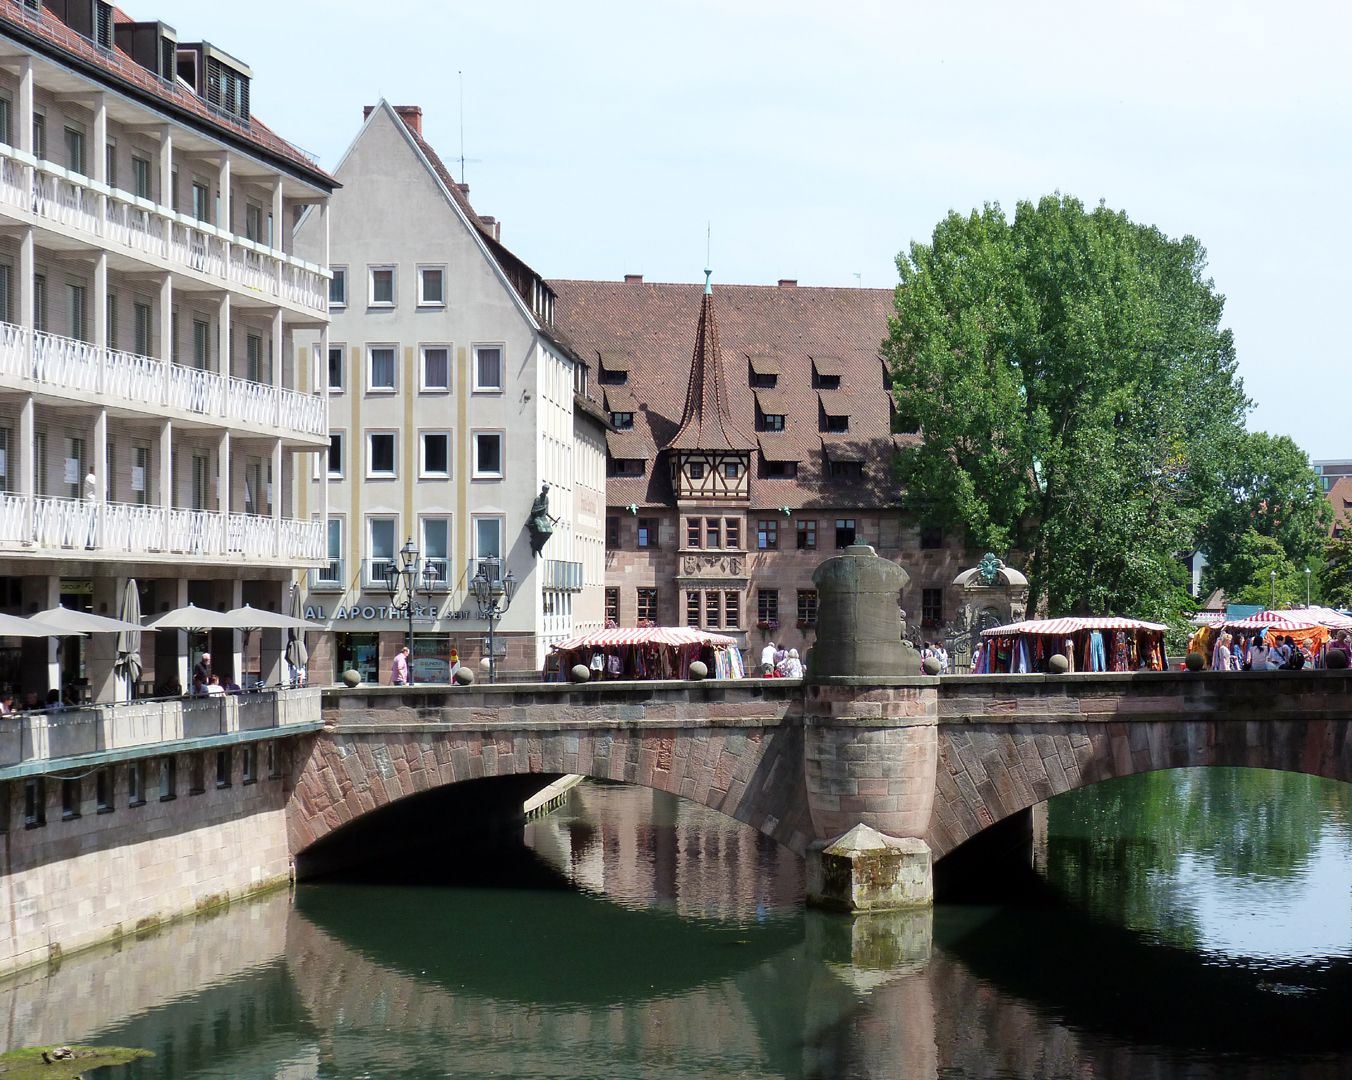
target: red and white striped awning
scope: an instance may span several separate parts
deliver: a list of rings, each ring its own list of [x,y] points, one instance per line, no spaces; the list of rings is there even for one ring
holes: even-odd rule
[[[736,639],[727,636],[692,628],[678,627],[645,627],[641,628],[612,628],[594,631],[560,642],[557,647],[562,650],[574,650],[584,648],[615,648],[646,644],[661,644],[671,646],[694,645],[736,645]]]
[[[1168,629],[1166,625],[1119,617],[1067,617],[1057,619],[1029,620],[985,630],[982,636],[1013,636],[1022,634],[1033,635],[1062,636],[1085,630],[1141,630],[1163,632]]]
[[[1312,619],[1292,618],[1287,616],[1295,613],[1284,613],[1270,610],[1266,610],[1240,619],[1224,619],[1218,624],[1228,629],[1254,630],[1269,629],[1280,631],[1303,631],[1312,629],[1319,624]]]

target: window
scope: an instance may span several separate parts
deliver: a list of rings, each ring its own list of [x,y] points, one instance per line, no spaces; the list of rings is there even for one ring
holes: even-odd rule
[[[761,430],[775,432],[784,430],[784,414],[762,414],[761,419]]]
[[[619,589],[615,587],[606,587],[605,592],[605,618],[607,626],[614,627],[619,626]]]
[[[118,159],[116,141],[109,138],[106,145],[105,160],[105,183],[110,187],[117,187]]]
[[[812,384],[813,388],[831,390],[840,388],[840,374],[831,374],[820,372],[817,364],[814,360]]]
[[[817,546],[817,520],[797,520],[796,525],[796,546],[798,550],[815,550]]]
[[[136,353],[143,356],[149,356],[152,348],[153,318],[152,306],[148,303],[138,301],[133,303],[133,348]]]
[[[34,111],[32,118],[32,135],[33,153],[38,160],[46,160],[46,120],[43,114]]]
[[[824,421],[823,430],[828,433],[844,433],[848,431],[849,425],[849,420],[848,415],[824,415]]]
[[[438,266],[420,266],[417,271],[418,281],[418,298],[417,302],[419,306],[445,306],[445,268]]]
[[[253,745],[246,745],[241,748],[241,762],[242,782],[247,785],[256,782],[257,776],[257,747]]]
[[[212,216],[210,193],[209,186],[200,182],[194,181],[191,188],[193,217],[200,221],[209,221]]]
[[[69,321],[68,328],[68,335],[75,340],[87,341],[87,290],[83,285],[73,284],[67,284],[67,309]]]
[[[143,805],[145,801],[144,786],[144,762],[133,762],[128,767],[128,805],[132,807]]]
[[[740,549],[740,519],[727,517],[724,521],[724,547],[728,549]]]
[[[705,521],[705,547],[711,549],[717,549],[721,547],[721,519],[717,518],[707,518]]]
[[[717,629],[721,627],[721,616],[720,593],[716,590],[711,590],[705,593],[705,627],[712,629]]]
[[[198,752],[189,756],[189,795],[199,795],[205,793],[206,757],[205,752]]]
[[[778,627],[779,611],[779,595],[778,590],[768,589],[757,589],[757,622],[759,627],[773,629]]]
[[[369,306],[376,307],[393,307],[395,303],[395,268],[391,266],[372,266],[368,268],[369,280]]]
[[[368,585],[383,586],[385,582],[385,570],[394,560],[398,544],[396,538],[396,520],[392,517],[372,517],[367,519]]]
[[[697,518],[689,518],[687,521],[687,547],[697,549],[701,547],[701,530],[702,526],[701,519]]]
[[[699,627],[701,612],[701,594],[697,591],[687,591],[686,596],[686,625],[692,627]]]
[[[13,302],[14,296],[14,269],[11,263],[0,263],[0,321],[15,323]]]
[[[328,478],[333,479],[342,479],[344,475],[344,449],[345,433],[341,431],[331,431],[328,458]]]
[[[66,151],[66,166],[69,171],[82,175],[86,175],[85,152],[85,136],[83,131],[70,127],[65,127],[64,132]]]
[[[232,756],[230,748],[223,748],[216,751],[216,770],[215,783],[217,788],[223,788],[230,787],[232,782]]]
[[[392,431],[372,431],[367,433],[367,465],[366,474],[367,478],[396,478],[396,447],[397,433]]]
[[[855,519],[836,519],[835,524],[836,537],[835,544],[837,549],[845,548],[853,544],[856,538],[856,524]]]
[[[862,462],[854,461],[833,461],[829,463],[829,476],[836,478],[843,478],[858,479],[864,477],[864,470]]]
[[[645,623],[656,624],[658,618],[657,614],[658,608],[657,602],[658,590],[653,587],[641,587],[636,590],[637,598],[637,620],[640,625]]]
[[[627,384],[628,371],[621,368],[609,368],[603,365],[599,368],[598,382],[603,385],[623,385]]]
[[[451,390],[450,375],[450,347],[443,345],[425,345],[420,347],[421,361],[420,367],[421,377],[420,389],[424,392],[446,393]]]
[[[342,519],[338,517],[330,517],[326,523],[326,549],[328,562],[316,570],[316,583],[330,588],[343,586],[342,545]]]
[[[927,550],[941,549],[944,545],[944,534],[941,526],[922,526],[920,530],[920,548]]]
[[[606,537],[605,544],[608,549],[618,549],[620,546],[620,519],[616,516],[608,516],[606,519]]]
[[[106,307],[106,343],[109,349],[116,349],[118,345],[118,307],[116,294],[110,290],[107,294]]]
[[[12,121],[12,100],[8,97],[0,97],[0,141],[7,146],[13,146]]]
[[[777,384],[777,375],[772,373],[758,372],[753,371],[750,377],[750,386],[753,388],[774,388]]]
[[[112,768],[101,768],[95,774],[96,785],[96,812],[101,814],[114,812],[113,773]]]
[[[690,479],[695,480],[703,480],[705,467],[703,462],[691,462],[688,466],[688,471]]]
[[[49,330],[48,321],[48,310],[46,280],[45,275],[35,274],[33,283],[34,293],[33,301],[34,305],[34,328],[41,331]]]
[[[32,777],[26,779],[24,783],[24,820],[26,828],[35,828],[45,825],[45,782],[43,777]]]
[[[420,522],[424,573],[424,584],[429,588],[446,589],[451,583],[450,543],[450,517],[423,517]]]
[[[420,478],[447,479],[451,476],[450,459],[450,451],[451,437],[448,431],[422,431],[420,435],[421,450],[420,459]]]
[[[82,784],[80,778],[64,778],[62,782],[62,820],[67,820],[81,817]]]
[[[773,550],[778,548],[778,521],[774,519],[763,519],[758,522],[757,537],[757,545],[760,550]]]
[[[476,345],[473,350],[474,358],[474,390],[481,392],[494,392],[503,390],[503,350],[501,346],[493,345]]]
[[[943,622],[943,588],[923,588],[922,593],[922,625],[928,627],[937,627]]]
[[[762,458],[762,477],[769,479],[795,478],[797,474],[797,461],[767,461]]]
[[[738,629],[741,623],[740,608],[740,594],[735,591],[725,591],[724,596],[724,625],[726,629]]]
[[[347,307],[347,268],[343,266],[331,267],[332,276],[329,283],[329,307],[343,308]]]
[[[639,518],[637,530],[637,547],[641,549],[658,548],[658,519],[646,518]]]
[[[256,383],[272,381],[270,372],[265,371],[263,337],[257,333],[249,332],[246,336],[246,379]]]
[[[503,520],[499,517],[474,517],[475,559],[491,558],[500,559],[502,555]]]
[[[267,765],[269,778],[276,779],[281,778],[282,762],[282,754],[277,740],[268,740],[267,745]]]
[[[373,392],[394,392],[396,388],[396,347],[392,345],[368,345],[368,379],[367,390]]]
[[[725,462],[723,466],[723,474],[726,479],[738,479],[740,475],[740,464],[733,462]]]
[[[611,412],[611,425],[617,430],[629,430],[633,428],[634,421],[634,417],[633,413],[629,411],[623,412]]]
[[[817,611],[818,595],[815,590],[801,590],[797,591],[797,622],[803,627],[815,625],[817,621]]]
[[[131,158],[132,180],[132,193],[139,198],[150,200],[151,196],[151,163],[149,159],[134,154]]]
[[[501,479],[504,475],[503,445],[504,435],[500,432],[474,432],[472,441],[473,453],[473,479]]]
[[[200,370],[206,370],[210,365],[210,353],[211,328],[208,320],[194,318],[192,323],[193,337],[193,356],[194,366]]]
[[[263,211],[260,206],[249,201],[245,206],[245,238],[255,243],[262,243],[264,238],[263,233]]]
[[[331,344],[328,348],[328,388],[331,393],[341,393],[345,388],[345,346],[341,344]]]
[[[159,801],[168,801],[176,798],[176,758],[169,756],[159,758]]]
[[[614,458],[609,460],[608,467],[608,474],[614,476],[642,476],[646,469],[646,463],[644,459],[624,458]]]

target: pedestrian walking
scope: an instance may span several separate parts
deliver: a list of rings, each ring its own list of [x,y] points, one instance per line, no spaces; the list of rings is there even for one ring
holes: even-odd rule
[[[395,685],[407,685],[409,680],[409,660],[410,650],[408,646],[404,646],[396,653],[391,666],[391,682]]]

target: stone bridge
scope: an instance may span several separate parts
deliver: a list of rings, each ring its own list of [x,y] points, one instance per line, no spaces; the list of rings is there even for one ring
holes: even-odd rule
[[[837,677],[813,681],[752,679],[736,682],[619,682],[447,688],[376,687],[325,691],[325,729],[298,757],[287,815],[288,840],[304,871],[307,853],[341,846],[344,828],[407,798],[476,779],[575,774],[647,786],[693,800],[744,822],[808,857],[860,823],[923,852],[926,889],[929,865],[987,829],[1055,795],[1101,781],[1153,770],[1199,766],[1249,766],[1352,780],[1347,672],[1306,671],[1255,673],[1148,672],[1051,676]]]

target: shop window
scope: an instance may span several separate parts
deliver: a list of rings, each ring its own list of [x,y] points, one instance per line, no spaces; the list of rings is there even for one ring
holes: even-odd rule
[[[797,520],[796,525],[796,546],[798,550],[815,550],[817,546],[817,520]]]
[[[347,670],[356,670],[365,684],[378,684],[378,635],[374,633],[342,633],[334,635],[337,657],[337,673],[339,677]]]
[[[922,625],[928,627],[937,627],[943,623],[943,588],[923,588],[922,593]]]
[[[804,628],[815,625],[817,621],[818,597],[816,590],[797,590],[797,619],[799,626]]]

